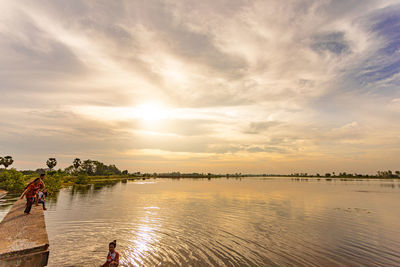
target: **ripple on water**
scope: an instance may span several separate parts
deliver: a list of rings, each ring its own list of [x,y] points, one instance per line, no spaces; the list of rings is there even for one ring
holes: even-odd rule
[[[336,181],[332,183],[298,183],[288,180],[244,180],[240,181],[222,180],[214,181],[167,181],[148,183],[127,183],[91,193],[72,195],[67,189],[61,192],[56,203],[51,203],[46,219],[52,249],[49,266],[67,266],[79,262],[86,267],[103,262],[106,254],[108,241],[118,239],[117,248],[121,255],[121,266],[183,266],[303,266],[394,265],[400,261],[400,233],[395,226],[400,222],[400,215],[387,206],[396,201],[396,194],[366,194],[362,191],[397,190],[380,186],[379,182],[369,181]],[[72,249],[79,244],[79,251]]]

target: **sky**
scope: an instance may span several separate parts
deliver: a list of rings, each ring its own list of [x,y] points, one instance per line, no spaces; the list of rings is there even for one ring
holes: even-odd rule
[[[13,166],[19,169],[34,169],[44,167],[47,158],[56,156],[60,168],[70,165],[75,157],[97,160],[131,171],[153,172],[280,173],[306,172],[310,173],[341,172],[374,173],[378,170],[400,170],[400,1],[366,0],[320,0],[256,1],[244,0],[126,1],[0,0],[0,156],[12,155],[15,161]]]

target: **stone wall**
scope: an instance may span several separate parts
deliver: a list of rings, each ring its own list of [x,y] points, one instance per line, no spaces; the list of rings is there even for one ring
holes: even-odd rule
[[[42,206],[33,206],[30,215],[25,215],[24,211],[26,200],[22,199],[17,201],[12,207],[0,224],[0,267],[39,267],[47,265],[49,254],[49,243]]]

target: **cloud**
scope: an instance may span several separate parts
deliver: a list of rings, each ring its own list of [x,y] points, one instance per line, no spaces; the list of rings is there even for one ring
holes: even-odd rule
[[[398,58],[399,48],[399,5],[397,1],[321,1],[313,0],[291,1],[191,1],[49,1],[41,0],[34,3],[27,1],[4,1],[0,3],[0,76],[1,152],[15,155],[17,167],[34,168],[48,156],[57,156],[62,166],[70,162],[73,155],[104,159],[128,169],[139,168],[151,169],[152,163],[163,161],[162,165],[165,171],[176,168],[200,170],[206,166],[225,172],[235,165],[248,170],[260,171],[266,166],[264,161],[275,162],[283,173],[287,168],[307,166],[309,172],[328,158],[340,166],[348,166],[340,159],[357,155],[360,163],[353,169],[362,169],[373,156],[388,157],[385,151],[399,148],[397,106],[400,65]],[[159,104],[159,108],[147,109],[148,114],[138,115],[142,105]]]
[[[252,134],[258,134],[274,126],[279,124],[279,122],[273,121],[264,121],[262,122],[251,122],[248,128],[245,132],[245,133]]]

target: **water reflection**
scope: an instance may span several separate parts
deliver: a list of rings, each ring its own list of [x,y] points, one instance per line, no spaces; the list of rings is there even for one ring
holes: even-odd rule
[[[91,266],[103,262],[106,255],[108,242],[117,238],[117,249],[120,253],[122,266],[186,265],[203,266],[296,266],[377,265],[396,265],[400,260],[400,213],[398,209],[399,181],[329,180],[321,179],[295,180],[280,178],[251,178],[231,179],[155,179],[132,182],[107,184],[99,186],[75,187],[62,190],[55,201],[51,199],[46,219],[51,246],[50,266],[69,266],[74,265]],[[75,250],[78,242],[80,250]]]
[[[382,187],[394,188],[393,189],[396,187],[396,184],[392,183],[385,183],[387,184],[384,183],[379,185]]]
[[[7,213],[15,201],[19,198],[19,194],[8,194],[4,195],[0,194],[0,222]]]
[[[159,240],[159,235],[158,237],[157,232],[158,227],[154,224],[155,220],[151,220],[147,217],[142,219],[141,223],[135,230],[131,232],[131,236],[134,238],[130,240],[130,245],[128,245],[127,253],[126,257],[123,257],[121,263],[127,265],[131,263],[135,263],[141,265],[146,265],[146,259],[150,259],[157,254],[157,244]]]

